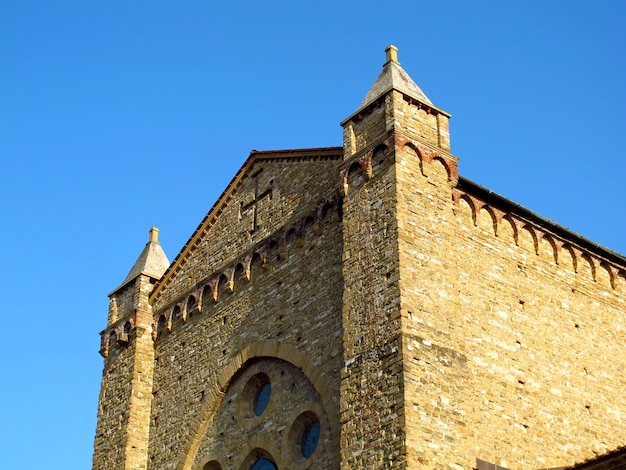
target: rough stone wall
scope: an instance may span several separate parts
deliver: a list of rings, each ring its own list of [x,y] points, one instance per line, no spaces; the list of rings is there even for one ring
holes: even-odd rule
[[[434,113],[430,112],[429,108],[424,107],[420,108],[408,102],[400,92],[394,92],[389,95],[389,99],[394,101],[390,105],[394,111],[395,118],[393,128],[397,131],[402,133],[410,137],[417,137],[430,142],[437,144],[439,140],[439,133],[437,117]]]
[[[357,116],[349,122],[345,123],[343,133],[344,139],[344,155],[349,156],[361,151],[372,144],[375,140],[386,132],[387,128],[387,115],[383,99],[377,103],[373,104],[363,111],[362,115]]]
[[[398,154],[398,203],[401,303],[404,342],[407,427],[410,468],[426,465],[431,468],[472,468],[478,458],[512,469],[557,467],[573,464],[622,445],[626,434],[624,380],[626,342],[624,338],[626,285],[623,268],[604,261],[601,254],[587,252],[540,227],[538,221],[525,220],[482,201],[470,193],[453,189],[449,171],[439,159],[421,163],[419,154],[405,146]]]
[[[325,450],[314,455],[327,468],[337,467],[339,445],[338,432],[339,387],[342,356],[341,341],[341,227],[338,201],[326,204],[313,198],[326,192],[318,187],[318,178],[328,185],[335,181],[323,172],[323,167],[307,180],[312,187],[301,186],[303,168],[299,162],[291,169],[284,165],[281,172],[274,168],[265,170],[274,175],[274,189],[278,195],[287,195],[291,184],[293,205],[284,213],[283,226],[269,239],[252,246],[235,241],[237,218],[223,213],[224,220],[213,226],[218,229],[194,256],[188,265],[198,270],[197,275],[187,271],[186,276],[212,278],[211,269],[223,268],[225,254],[211,252],[230,241],[230,264],[238,264],[237,259],[248,259],[250,264],[235,276],[231,285],[216,285],[216,295],[199,285],[186,291],[186,283],[172,283],[156,304],[170,302],[155,312],[155,320],[166,314],[172,316],[172,299],[178,299],[184,309],[184,300],[194,293],[202,310],[172,318],[170,328],[162,330],[156,340],[155,382],[150,439],[150,469],[199,468],[208,460],[217,460],[223,468],[238,468],[235,464],[241,456],[234,453],[234,446],[262,446],[282,468],[289,468],[288,449],[293,450],[292,441],[281,441],[281,433],[289,435],[287,425],[301,405],[287,402],[275,403],[270,414],[274,419],[263,422],[263,436],[275,444],[270,450],[257,441],[231,443],[216,455],[210,453],[218,448],[209,444],[205,436],[215,432],[215,426],[228,418],[232,427],[221,432],[249,435],[235,416],[229,416],[229,403],[241,383],[237,378],[257,366],[258,359],[277,357],[304,371],[298,375],[292,365],[286,373],[297,389],[308,397],[323,424],[321,445]],[[278,366],[273,365],[265,372],[270,376],[276,372]],[[300,207],[301,218],[289,218]],[[312,396],[312,383],[317,395]]]
[[[125,431],[125,424],[129,418],[131,398],[128,385],[134,360],[134,351],[129,348],[120,348],[112,347],[103,372],[99,401],[98,417],[94,448],[93,469],[124,469],[127,435]]]
[[[422,165],[414,150],[406,148],[397,151],[398,167],[398,206],[400,258],[400,287],[402,294],[401,308],[404,352],[405,358],[406,434],[409,468],[428,467],[474,468],[470,457],[464,458],[468,448],[459,436],[471,429],[473,423],[467,422],[464,392],[461,387],[467,380],[466,358],[456,339],[450,337],[450,324],[454,322],[454,310],[444,309],[440,299],[452,296],[449,285],[457,274],[451,254],[456,234],[446,221],[453,216],[444,212],[451,202],[451,188],[446,170],[438,160]],[[427,167],[428,177],[423,175],[423,167]],[[459,325],[461,336],[464,325]]]
[[[368,181],[367,170],[357,161],[349,160],[344,164],[347,175],[346,185],[347,193],[344,198],[344,237],[343,274],[345,285],[343,300],[344,348],[344,362],[341,391],[342,455],[341,468],[404,468],[405,452],[402,436],[404,424],[402,366],[399,317],[398,264],[394,157],[392,149],[380,148],[372,154],[373,178]]]
[[[126,447],[127,462],[125,469],[130,470],[142,470],[147,468],[148,458],[148,444],[149,440],[155,358],[154,344],[152,336],[152,309],[148,302],[148,297],[154,284],[153,280],[146,276],[142,275],[138,278],[139,287],[137,291],[136,302],[137,307],[134,318],[134,329],[129,340],[134,350],[134,362],[130,384],[131,406],[127,425],[128,439]]]
[[[130,316],[134,311],[135,302],[134,301],[135,293],[134,284],[130,284],[114,294],[110,300],[109,305],[109,314],[107,326],[111,325],[120,319]]]

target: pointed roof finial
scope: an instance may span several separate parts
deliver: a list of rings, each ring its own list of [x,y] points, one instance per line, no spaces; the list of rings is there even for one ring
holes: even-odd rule
[[[397,59],[398,48],[393,45],[389,45],[386,49],[386,61],[381,72],[362,102],[356,114],[392,89],[394,89],[423,103],[432,106],[431,102],[422,91],[403,69]]]
[[[391,44],[385,49],[386,55],[386,61],[385,65],[390,62],[394,62],[400,65],[398,61],[398,48],[395,46]]]
[[[148,242],[123,282],[121,286],[125,285],[140,274],[145,274],[155,279],[159,279],[169,266],[170,263],[161,246],[158,240],[159,229],[155,227],[151,227],[149,233],[149,240]]]

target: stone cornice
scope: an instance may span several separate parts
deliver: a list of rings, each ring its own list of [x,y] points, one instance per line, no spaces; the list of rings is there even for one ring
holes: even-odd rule
[[[592,254],[602,260],[626,270],[626,257],[608,248],[594,242],[510,200],[464,177],[460,177],[457,185],[453,193],[453,197],[456,203],[464,194],[472,200],[476,211],[484,207],[493,207],[498,222],[507,215],[513,217],[522,225],[529,225],[576,248],[582,252]]]
[[[358,122],[366,116],[371,113],[373,109],[380,105],[387,95],[393,90],[394,90],[403,95],[404,100],[410,104],[414,104],[419,109],[423,109],[426,113],[435,115],[440,114],[450,118],[451,114],[431,104],[425,102],[407,94],[407,93],[393,87],[390,87],[385,93],[375,100],[358,110],[340,123],[342,127],[349,123],[351,121]]]

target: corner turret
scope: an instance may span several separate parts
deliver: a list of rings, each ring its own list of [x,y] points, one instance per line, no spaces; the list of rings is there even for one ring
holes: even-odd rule
[[[153,226],[150,230],[149,240],[144,249],[138,258],[123,282],[122,287],[140,274],[144,274],[155,279],[159,279],[168,267],[170,263],[161,246],[158,240],[159,229]]]
[[[149,240],[127,275],[121,285],[110,294],[108,325],[109,327],[119,319],[127,315],[137,307],[136,302],[130,302],[126,301],[123,292],[127,290],[126,287],[140,275],[146,276],[146,280],[153,280],[148,284],[151,285],[161,277],[167,269],[170,263],[158,240],[159,229],[155,227],[151,227],[149,234]],[[147,302],[147,295],[144,300]]]
[[[154,363],[154,353],[152,309],[148,299],[155,285],[169,266],[169,262],[158,240],[158,228],[151,227],[149,240],[121,285],[110,294],[107,328],[101,332],[101,354],[105,358],[94,449],[93,470],[120,468],[119,462],[123,462],[123,469],[146,469],[148,464],[148,444]]]
[[[390,131],[398,131],[410,138],[419,140],[438,149],[450,152],[449,120],[450,114],[436,107],[419,87],[404,70],[398,61],[398,49],[391,45],[386,48],[386,61],[380,74],[370,89],[356,112],[341,123],[344,129],[344,150],[346,159],[373,143]]]
[[[448,113],[438,109],[400,66],[395,45],[386,48],[386,61],[381,72],[356,112],[342,123],[344,130],[344,160],[340,166],[340,180],[343,186],[342,213],[343,245],[343,349],[345,366],[342,372],[340,410],[342,418],[342,463],[345,468],[412,468],[417,461],[411,422],[412,397],[405,392],[413,387],[405,357],[409,357],[407,331],[411,325],[405,304],[422,294],[412,287],[423,271],[407,269],[418,255],[432,251],[434,236],[442,231],[437,224],[451,213],[451,189],[458,179],[457,160],[449,151]],[[362,435],[375,445],[363,447]],[[417,249],[411,244],[417,239],[421,244]]]

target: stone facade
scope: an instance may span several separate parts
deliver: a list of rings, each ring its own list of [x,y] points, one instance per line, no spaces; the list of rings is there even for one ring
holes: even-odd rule
[[[105,357],[93,469],[185,469],[202,470],[268,468],[292,469],[453,468],[507,468],[532,469],[570,466],[621,447],[626,435],[625,342],[626,259],[563,228],[459,176],[457,157],[450,153],[449,114],[435,107],[398,64],[395,48],[389,47],[383,70],[359,109],[342,123],[344,147],[260,152],[251,155],[171,264],[161,252],[153,229],[149,243],[121,287],[112,292],[107,327],[102,333],[101,354]]]

